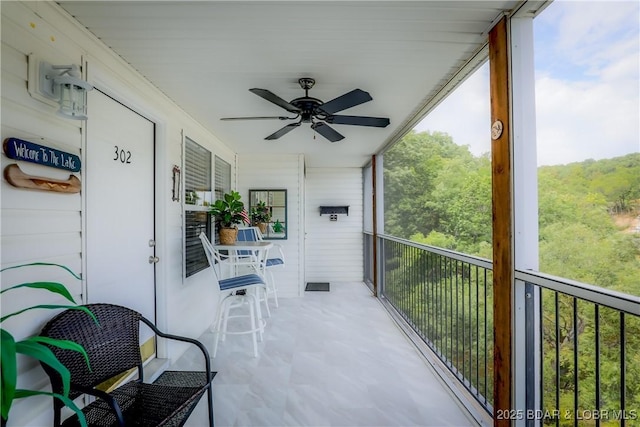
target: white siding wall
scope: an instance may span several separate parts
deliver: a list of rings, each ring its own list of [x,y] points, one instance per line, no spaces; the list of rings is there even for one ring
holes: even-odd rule
[[[182,268],[183,234],[182,204],[171,201],[172,165],[182,165],[182,136],[188,136],[231,164],[235,165],[235,154],[151,85],[123,61],[72,19],[53,2],[2,2],[1,83],[1,138],[16,137],[56,148],[82,156],[82,147],[92,141],[83,141],[80,122],[57,117],[54,108],[30,97],[27,91],[28,71],[27,56],[32,53],[53,64],[82,64],[83,57],[88,62],[88,81],[156,123],[156,254],[161,258],[157,268],[157,313],[159,326],[172,333],[197,337],[208,328],[214,315],[212,309],[215,303],[210,271],[204,271],[184,281]],[[0,246],[2,267],[37,261],[53,262],[65,265],[80,275],[83,271],[83,227],[82,216],[84,205],[82,194],[66,194],[18,189],[11,186],[3,179],[0,185],[2,217]],[[2,288],[27,281],[54,280],[65,284],[79,301],[85,285],[62,271],[47,269],[11,270],[2,274]],[[30,398],[17,402],[11,411],[9,425],[51,425],[51,398]],[[3,325],[20,340],[37,332],[52,314],[44,309],[6,321]],[[14,295],[2,294],[1,306],[3,315],[32,304],[63,302],[44,293],[25,290]],[[19,388],[45,388],[49,381],[37,364],[27,359],[20,359]],[[161,342],[158,355],[176,360],[184,350],[183,346],[167,346]],[[21,164],[22,169],[34,175],[61,173],[48,168]],[[13,162],[2,153],[0,159],[2,168]],[[89,104],[88,111],[90,124],[92,110]],[[82,171],[77,176],[82,180]]]
[[[306,282],[326,282],[363,281],[363,176],[361,168],[306,168],[306,215]],[[349,215],[338,215],[338,221],[330,221],[328,214],[319,216],[319,206],[344,206],[349,205]]]
[[[58,118],[50,106],[32,99],[27,91],[28,70],[27,55],[32,52],[42,56],[46,60],[61,63],[80,63],[81,53],[77,47],[72,47],[68,39],[41,22],[27,35],[29,13],[13,3],[2,3],[2,63],[1,138],[16,137],[49,146],[78,155],[81,149],[80,122]],[[2,228],[1,245],[2,267],[38,261],[62,264],[80,274],[82,270],[81,211],[81,195],[22,190],[12,187],[3,179],[0,185],[2,204]],[[2,288],[25,282],[40,281],[58,281],[66,286],[77,301],[81,300],[83,283],[62,270],[48,267],[11,270],[2,274]],[[45,303],[64,304],[66,300],[53,297],[42,291],[22,290],[3,294],[1,301],[2,314],[6,315],[26,306]],[[9,329],[18,340],[37,332],[51,313],[39,309],[5,321],[1,327]],[[19,365],[19,386],[45,387],[48,381],[33,361],[27,360]],[[24,422],[27,409],[40,408],[46,412],[51,405],[50,398],[32,398],[26,406],[23,402],[12,407],[10,425],[30,425]],[[60,179],[68,178],[70,174],[31,164],[20,164],[24,172],[36,175],[57,174]],[[56,51],[46,43],[45,35],[55,34],[63,49]],[[0,163],[2,169],[15,162],[7,158],[3,151]],[[12,19],[5,19],[6,9],[17,12]]]
[[[304,179],[303,173],[304,169],[303,159],[301,155],[261,155],[243,154],[238,156],[238,189],[248,209],[249,189],[287,189],[287,240],[273,240],[282,246],[286,261],[286,265],[284,269],[277,268],[273,270],[279,297],[293,297],[300,296],[303,291],[304,271],[304,237],[303,233]]]

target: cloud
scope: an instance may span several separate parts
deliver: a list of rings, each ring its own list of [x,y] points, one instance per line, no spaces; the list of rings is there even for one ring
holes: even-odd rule
[[[436,131],[445,132],[451,136],[456,144],[469,146],[471,152],[476,156],[491,151],[491,140],[490,133],[491,121],[489,99],[489,71],[488,62],[472,75],[455,91],[451,94],[415,127],[416,132],[429,131]]]
[[[640,151],[640,78],[639,17],[640,9],[637,2],[569,2],[559,1],[551,4],[534,22],[536,37],[536,108],[538,164],[556,164],[593,159],[609,158]]]
[[[610,158],[640,151],[640,33],[639,26],[640,6],[639,2],[577,2],[555,1],[534,20],[536,69],[536,132],[539,165],[563,164],[591,159]],[[417,126],[416,130],[442,131],[451,135],[457,144],[469,146],[473,154],[478,155],[490,150],[490,118],[488,66],[485,64],[458,89]]]

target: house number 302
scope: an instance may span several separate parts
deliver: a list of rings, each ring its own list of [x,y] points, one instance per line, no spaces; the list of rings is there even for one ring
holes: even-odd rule
[[[115,150],[115,156],[113,159],[114,161],[118,161],[118,160],[122,163],[130,164],[131,162],[131,152],[118,147],[119,146],[114,146]]]

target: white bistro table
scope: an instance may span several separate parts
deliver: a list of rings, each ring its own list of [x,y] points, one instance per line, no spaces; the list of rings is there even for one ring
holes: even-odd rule
[[[263,250],[267,250],[273,247],[273,243],[269,241],[237,241],[232,244],[217,244],[213,247],[219,250],[245,250],[249,251]]]
[[[218,244],[214,245],[214,248],[219,251],[227,250],[231,263],[236,263],[240,265],[246,265],[251,262],[248,258],[253,258],[253,263],[257,262],[263,264],[262,259],[266,260],[266,256],[269,249],[273,248],[273,243],[268,241],[237,241],[232,244]],[[256,265],[257,268],[263,269],[264,265]]]

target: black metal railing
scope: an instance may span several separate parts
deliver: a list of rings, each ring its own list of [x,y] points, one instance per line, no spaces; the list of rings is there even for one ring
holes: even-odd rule
[[[386,236],[380,239],[380,266],[383,285],[381,294],[450,371],[490,414],[493,392],[493,335],[492,312],[492,279],[491,262]]]
[[[536,272],[515,271],[516,285],[522,292],[515,291],[516,333],[524,337],[524,351],[515,350],[515,371],[525,372],[524,386],[516,389],[517,401],[513,419],[527,420],[527,425],[588,426],[640,426],[640,298],[581,283]],[[365,276],[379,275],[378,292],[458,381],[488,413],[492,415],[493,377],[493,282],[491,261],[387,236],[378,236],[378,272],[365,272]],[[365,234],[365,245],[373,245],[373,237]],[[365,247],[365,257],[372,254],[371,247]]]
[[[577,282],[539,273],[525,272],[516,272],[516,278],[527,282],[534,293],[527,293],[528,298],[538,299],[536,315],[528,321],[535,325],[539,339],[527,353],[540,354],[539,362],[527,381],[539,391],[539,396],[528,405],[529,422],[542,421],[544,425],[567,426],[587,425],[592,426],[623,426],[640,425],[640,298]]]

